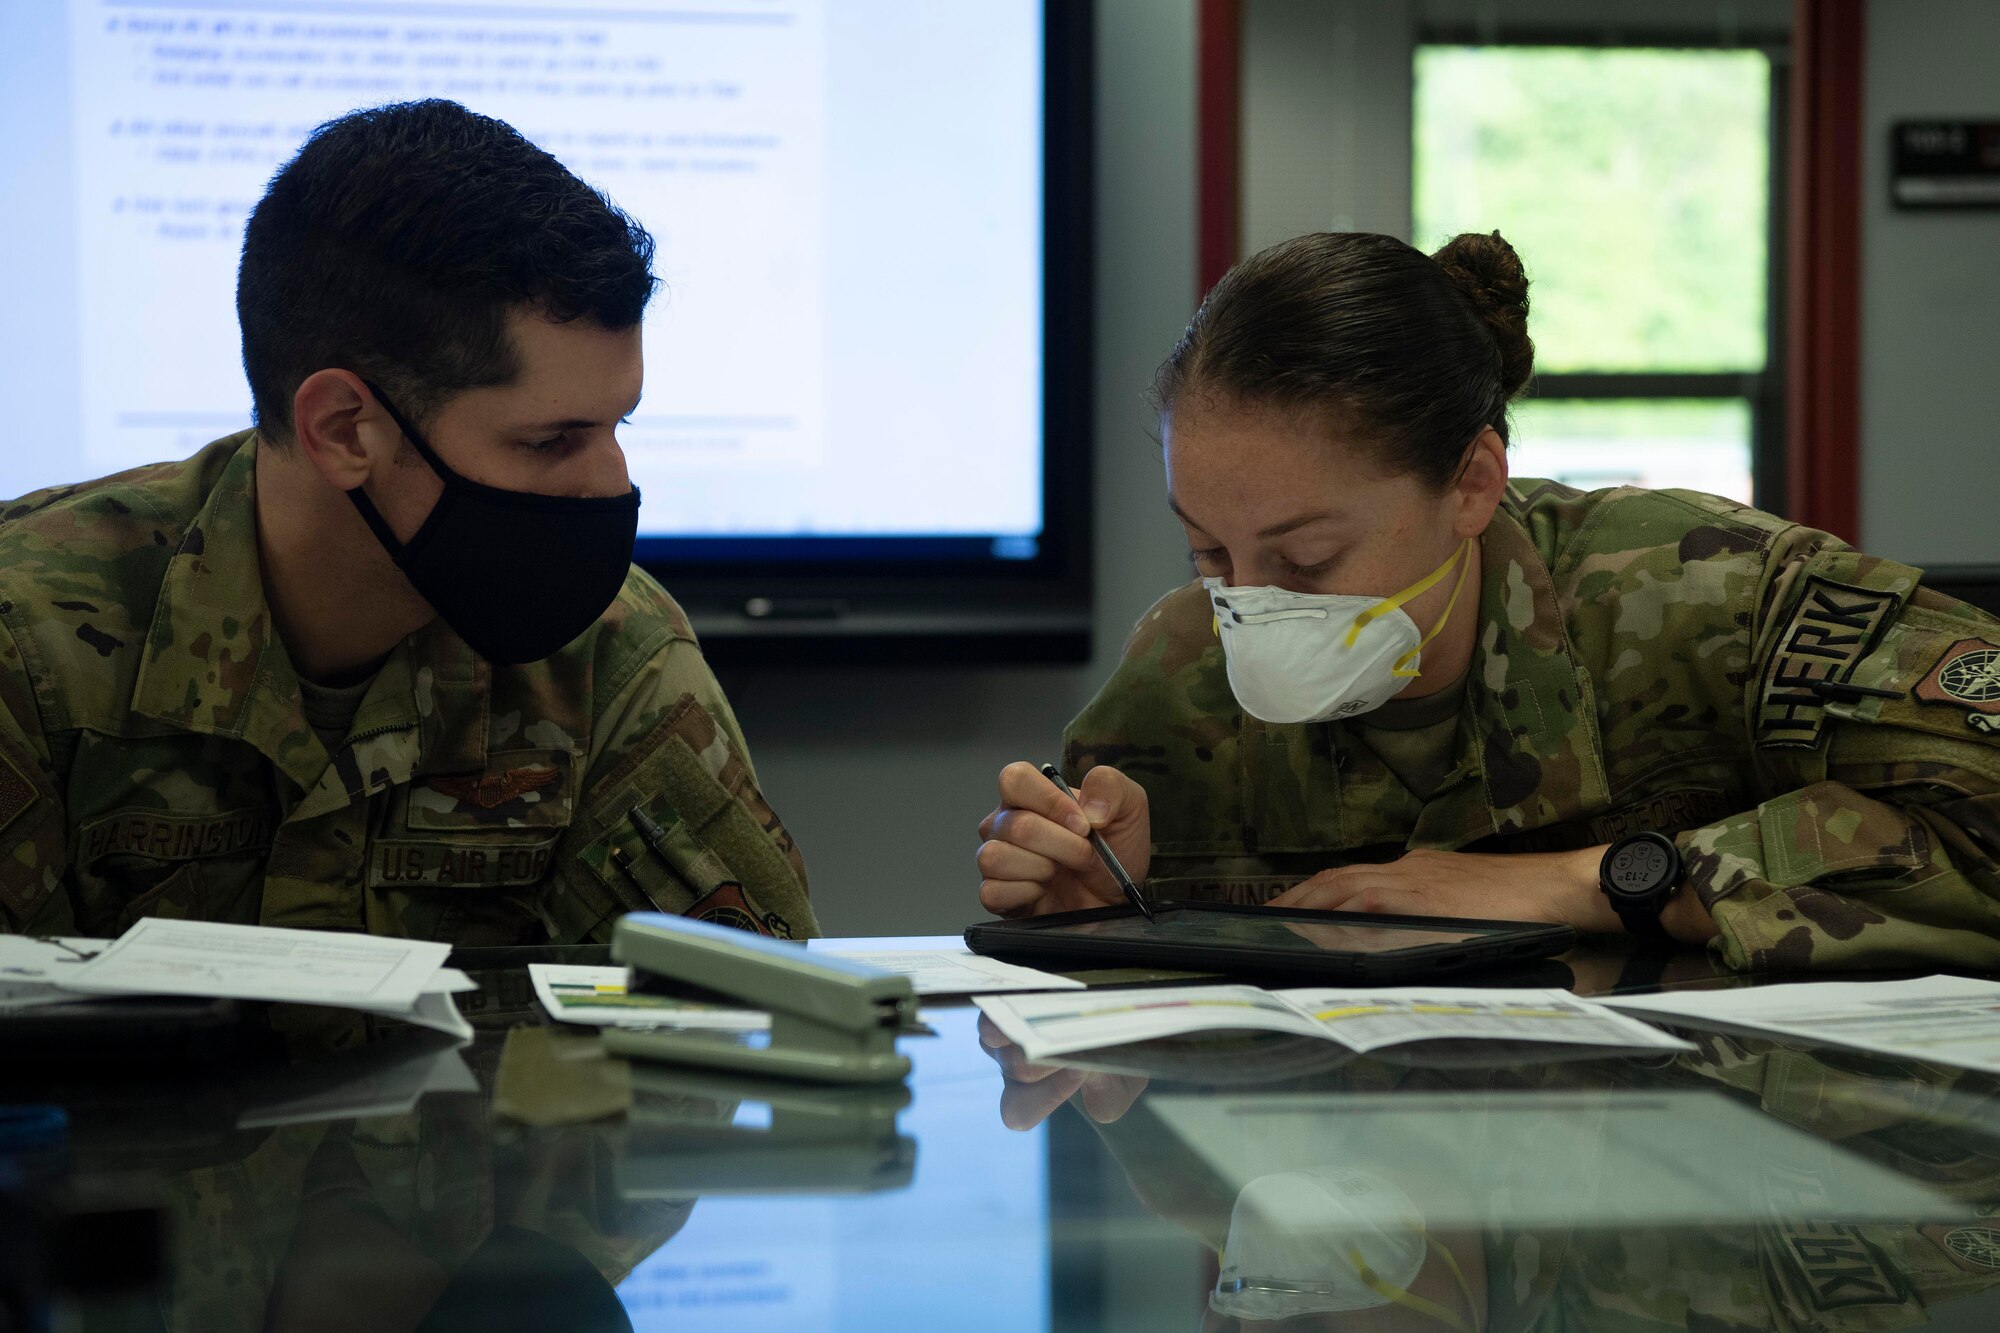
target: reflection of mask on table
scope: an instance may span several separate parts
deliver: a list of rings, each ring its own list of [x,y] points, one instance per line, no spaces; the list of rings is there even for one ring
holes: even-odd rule
[[[1409,1292],[1430,1250],[1422,1215],[1401,1188],[1373,1173],[1349,1168],[1273,1172],[1248,1183],[1237,1198],[1210,1308],[1237,1320],[1274,1321],[1307,1314],[1350,1312],[1397,1304],[1428,1314],[1454,1329],[1469,1328],[1462,1316]],[[1474,1301],[1466,1281],[1447,1251],[1440,1251],[1453,1268],[1470,1308]]]

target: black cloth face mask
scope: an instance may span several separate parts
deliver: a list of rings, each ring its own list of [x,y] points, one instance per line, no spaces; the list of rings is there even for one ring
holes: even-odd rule
[[[616,600],[631,563],[640,507],[639,488],[611,497],[567,497],[500,489],[469,480],[450,469],[378,387],[368,387],[444,486],[430,513],[407,543],[401,543],[361,486],[346,493],[397,566],[444,621],[480,656],[499,666],[543,660],[576,639]]]

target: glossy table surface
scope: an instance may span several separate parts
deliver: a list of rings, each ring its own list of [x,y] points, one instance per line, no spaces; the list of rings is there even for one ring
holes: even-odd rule
[[[1228,1034],[1100,1052],[1061,1066],[1024,1066],[967,1004],[927,1006],[907,1087],[861,1090],[761,1084],[671,1067],[607,1061],[585,1031],[547,1026],[511,958],[462,958],[485,986],[467,1005],[479,1036],[465,1046],[407,1032],[290,1035],[291,1063],[232,1058],[202,1072],[13,1072],[2,1094],[11,1135],[0,1147],[0,1290],[16,1301],[53,1273],[54,1328],[217,1330],[884,1330],[2000,1328],[2000,1081],[1962,1071],[1756,1040],[1692,1034],[1699,1050],[1676,1057],[1574,1059],[1546,1050],[1456,1044],[1353,1059],[1324,1042]],[[1631,984],[1726,985],[1697,954],[1655,968],[1617,954],[1577,953],[1560,974],[1585,994]]]

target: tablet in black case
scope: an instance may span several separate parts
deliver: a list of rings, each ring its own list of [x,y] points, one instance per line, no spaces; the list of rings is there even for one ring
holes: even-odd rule
[[[1233,973],[1301,983],[1365,983],[1431,982],[1487,967],[1560,954],[1575,944],[1576,932],[1567,925],[1466,919],[1417,917],[1187,902],[1162,905],[1151,922],[1128,905],[974,925],[965,932],[966,945],[975,953],[1048,969],[1143,966],[1177,970]]]

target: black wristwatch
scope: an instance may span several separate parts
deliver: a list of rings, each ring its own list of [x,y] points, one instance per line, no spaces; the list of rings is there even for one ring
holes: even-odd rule
[[[1600,864],[1599,885],[1630,934],[1641,942],[1659,944],[1672,942],[1660,920],[1661,914],[1683,879],[1683,860],[1673,839],[1656,832],[1641,832],[1618,840],[1608,848]]]

